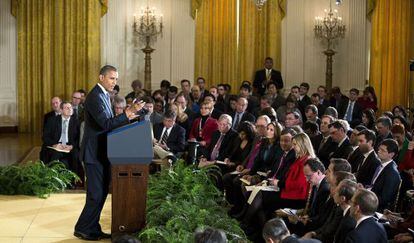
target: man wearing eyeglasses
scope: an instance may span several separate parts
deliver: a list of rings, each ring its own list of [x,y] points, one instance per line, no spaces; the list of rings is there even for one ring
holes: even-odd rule
[[[82,103],[81,104],[82,99],[82,95],[80,92],[76,91],[72,94],[72,100],[71,102],[73,110],[73,114],[77,117],[80,122],[84,121],[83,120],[83,111],[84,109]]]

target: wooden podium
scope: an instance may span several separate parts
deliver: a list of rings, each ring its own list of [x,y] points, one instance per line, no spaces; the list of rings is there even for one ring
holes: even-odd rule
[[[119,233],[136,233],[145,226],[145,221],[146,201],[149,167],[153,157],[152,136],[150,122],[144,121],[130,124],[116,129],[109,133],[107,137],[108,154],[108,158],[111,164],[112,182],[112,223],[111,232],[115,235]]]

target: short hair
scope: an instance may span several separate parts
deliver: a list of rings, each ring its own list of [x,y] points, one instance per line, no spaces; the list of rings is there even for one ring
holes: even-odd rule
[[[230,102],[231,101],[236,101],[237,103],[238,97],[237,96],[231,95],[229,98],[229,104]]]
[[[319,132],[319,127],[317,123],[313,121],[308,121],[310,120],[306,121],[303,125],[303,130],[309,130],[313,133],[315,133]]]
[[[227,92],[230,92],[232,87],[230,84],[224,84],[224,88],[225,87]]]
[[[357,181],[355,175],[350,172],[342,171],[336,171],[335,173],[334,171],[334,176],[336,180],[336,185],[337,185],[342,181],[346,179],[356,182]]]
[[[340,171],[351,172],[351,166],[349,162],[345,159],[339,158],[331,158],[330,160],[330,164],[333,164],[333,171],[331,172],[336,172]]]
[[[359,90],[355,88],[351,88],[349,92],[351,93],[352,92],[356,93],[357,97],[359,94]]]
[[[222,116],[221,114],[218,120],[220,121],[221,120],[227,120],[228,125],[230,125],[231,127],[232,123],[232,117],[230,115],[226,114],[222,114]]]
[[[304,165],[308,165],[310,169],[314,172],[321,171],[319,172],[325,173],[325,167],[321,161],[317,158],[309,158],[304,164]]]
[[[86,91],[83,89],[78,89],[77,92],[79,92],[83,94],[86,94]]]
[[[206,97],[211,97],[215,103],[216,100],[216,97],[213,95],[209,93],[206,93],[203,98],[204,101]]]
[[[291,91],[293,89],[298,89],[299,90],[300,89],[299,86],[295,85],[291,87]]]
[[[152,94],[152,97],[154,97],[158,94],[162,95],[162,91],[159,89],[155,90]]]
[[[162,87],[168,88],[172,85],[171,84],[168,80],[162,80],[160,84],[160,87]]]
[[[335,121],[329,124],[329,128],[334,128],[340,130],[338,129],[342,129],[345,133],[346,132],[344,127],[342,123],[339,121]]]
[[[288,95],[288,97],[286,99],[286,103],[290,102],[288,103],[294,103],[296,107],[297,105],[297,101],[296,97],[292,95]]]
[[[275,82],[273,81],[271,81],[267,83],[266,87],[268,90],[270,86],[273,85],[276,87],[277,90],[277,86]]]
[[[375,193],[370,191],[369,190],[360,188],[361,189],[358,189],[353,198],[354,198],[354,204],[359,206],[359,208],[362,214],[367,216],[372,215],[375,213],[378,207],[378,199]]]
[[[205,106],[209,109],[211,109],[209,110],[213,109],[213,103],[211,102],[204,101],[200,104],[200,108],[203,106]]]
[[[134,79],[131,83],[131,87],[134,88],[136,86],[138,86],[141,90],[142,86],[143,86],[141,81],[137,79],[135,81]]]
[[[358,133],[358,136],[364,135],[366,140],[368,141],[366,142],[372,141],[373,143],[374,144],[376,140],[376,136],[375,132],[369,129],[365,129]]]
[[[278,121],[277,116],[277,114],[273,107],[267,107],[263,109],[259,112],[259,115],[264,115],[268,116],[271,120],[272,121],[276,121],[276,122]]]
[[[405,134],[405,129],[403,125],[401,124],[396,124],[394,125],[393,125],[391,129],[391,133],[396,134]]]
[[[341,123],[343,127],[345,132],[350,131],[348,130],[352,130],[348,121],[343,119],[338,119],[338,123],[339,122]]]
[[[404,126],[405,130],[409,131],[410,127],[406,117],[401,115],[397,115],[395,116],[394,116],[392,120],[394,121],[395,119],[399,119],[401,123]]]
[[[326,114],[322,116],[321,119],[327,118],[331,121],[329,122],[331,123],[335,121],[335,118],[333,116]]]
[[[330,106],[325,109],[325,113],[323,114],[328,115],[329,115],[336,119],[338,119],[338,112],[336,108],[331,106]]]
[[[271,57],[267,57],[266,56],[265,61],[268,60],[272,61],[273,63],[273,59]]]
[[[168,91],[174,93],[178,93],[178,88],[175,86],[170,86],[169,88],[168,86]]]
[[[269,95],[265,95],[261,96],[260,100],[264,100],[265,101],[270,105],[271,105],[273,100],[271,96]]]
[[[384,126],[390,128],[391,128],[392,124],[392,122],[390,118],[389,117],[381,116],[383,117],[379,117],[376,122],[376,124],[380,123]]]
[[[308,91],[310,88],[310,87],[309,83],[305,82],[302,82],[300,85],[300,87],[305,87]]]
[[[344,196],[346,200],[347,201],[351,200],[353,196],[356,192],[358,188],[358,184],[353,180],[347,179],[343,179],[340,183],[337,189],[337,192],[339,196]]]
[[[120,86],[117,84],[116,84],[113,89],[114,90],[118,92],[119,94],[120,90]]]
[[[331,93],[334,94],[340,94],[341,93],[341,89],[337,86],[333,87],[332,86]]]
[[[205,83],[205,79],[202,77],[198,77],[196,80],[197,84],[200,79],[201,81],[202,79],[203,83]]]
[[[110,65],[104,65],[100,70],[99,75],[101,75],[105,76],[108,72],[112,71],[117,72],[117,70],[114,66]]]
[[[113,106],[115,106],[117,104],[123,107],[124,109],[126,106],[126,101],[124,97],[117,95],[115,97],[114,95],[113,102]]]
[[[318,97],[320,100],[320,96],[319,93],[314,93],[310,96],[313,97]]]
[[[164,114],[163,118],[166,119],[171,119],[175,120],[177,116],[176,112],[171,110],[167,110]]]
[[[216,229],[209,227],[208,227],[203,230],[201,229],[197,229],[194,235],[194,242],[197,243],[226,243],[227,241],[226,235],[225,234],[222,230]]]
[[[382,115],[382,116],[387,117],[391,119],[393,118],[394,114],[390,111],[384,111]]]
[[[298,119],[301,120],[301,116],[298,112],[294,111],[290,111],[292,112],[288,112],[287,111],[286,116],[292,114],[294,114],[292,115],[296,118],[294,119]]]
[[[389,154],[390,153],[394,153],[395,155],[397,154],[399,149],[398,144],[394,139],[385,139],[378,145],[380,146],[382,145],[386,147]]]
[[[286,225],[282,219],[278,218],[273,218],[265,223],[265,224],[262,231],[262,235],[265,240],[269,238],[275,241],[278,240],[278,241],[282,240],[283,237],[289,234],[289,231]]]
[[[246,89],[250,92],[251,92],[251,86],[247,84],[243,84],[241,85],[239,90]]]
[[[320,86],[319,85],[317,89],[321,88],[324,89],[325,92],[327,92],[327,88],[325,86],[321,85]]]
[[[189,80],[185,79],[181,80],[180,84],[187,83],[191,86],[191,84]]]
[[[63,109],[63,106],[66,104],[70,104],[72,106],[71,102],[67,101],[62,101],[60,104],[60,109],[64,110]]]
[[[307,106],[306,105],[305,112],[306,112],[310,110],[315,114],[318,115],[318,109],[315,105],[311,104]]]
[[[260,115],[256,120],[256,121],[260,119],[264,119],[268,125],[271,121],[271,119],[266,115]]]
[[[148,96],[147,96],[143,98],[143,101],[147,104],[154,104],[155,102],[153,98]]]
[[[283,135],[290,134],[293,138],[297,133],[294,129],[290,128],[284,128],[281,133],[281,137]]]
[[[358,125],[353,129],[359,132],[358,133],[368,128],[363,125]]]

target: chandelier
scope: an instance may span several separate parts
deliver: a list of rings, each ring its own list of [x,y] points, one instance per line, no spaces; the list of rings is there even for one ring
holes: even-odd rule
[[[333,41],[334,41],[340,38],[344,38],[346,29],[342,19],[338,14],[338,10],[332,10],[332,2],[333,1],[329,0],[329,13],[327,9],[324,10],[326,16],[322,17],[319,16],[315,17],[315,24],[314,29],[315,37],[320,39],[327,44],[327,49],[323,53],[327,56],[326,65],[326,86],[329,90],[332,86],[333,73],[332,70],[333,57],[336,52],[332,49]],[[340,0],[336,0],[336,4],[340,5],[342,1]]]
[[[140,40],[146,44],[152,43],[156,41],[158,34],[162,36],[163,24],[163,14],[156,15],[156,8],[151,8],[148,6],[145,8],[141,8],[141,12],[138,16],[134,15],[134,29],[135,33],[139,36]]]
[[[329,13],[327,9],[324,10],[325,16],[323,17],[319,16],[315,17],[315,24],[314,28],[315,36],[323,40],[327,41],[328,45],[328,49],[330,49],[332,42],[336,39],[340,38],[344,38],[346,29],[342,19],[338,14],[338,9],[332,10],[332,4],[330,0],[330,6]]]
[[[163,24],[163,14],[156,15],[156,8],[151,8],[148,6],[145,8],[141,8],[141,12],[138,16],[134,14],[134,21],[133,28],[135,34],[138,38],[145,46],[142,50],[145,54],[145,59],[144,82],[144,86],[147,90],[151,91],[151,54],[155,49],[150,46],[157,40],[159,34],[162,38]]]
[[[265,4],[267,0],[254,0],[257,8],[259,11],[262,10],[263,5]]]

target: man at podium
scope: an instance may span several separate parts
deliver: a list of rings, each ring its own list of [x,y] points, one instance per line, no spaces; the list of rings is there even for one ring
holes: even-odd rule
[[[102,232],[99,222],[101,212],[109,190],[110,174],[110,165],[107,156],[106,134],[111,130],[126,124],[137,117],[137,111],[141,110],[145,103],[133,103],[130,107],[126,108],[124,113],[118,116],[114,116],[111,105],[110,94],[113,90],[118,80],[118,73],[116,68],[110,65],[106,65],[101,68],[99,75],[99,81],[90,92],[86,98],[84,106],[85,131],[81,147],[81,152],[80,157],[84,162],[87,181],[87,192],[85,205],[75,227],[74,235],[79,238],[86,240],[99,240],[103,238],[110,238],[112,235]]]

